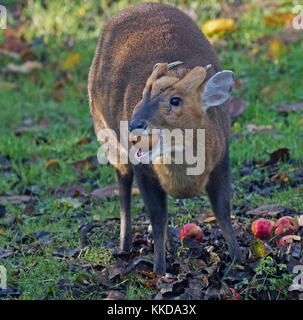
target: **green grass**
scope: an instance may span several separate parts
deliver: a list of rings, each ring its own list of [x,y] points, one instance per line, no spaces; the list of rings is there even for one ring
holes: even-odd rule
[[[83,185],[89,190],[115,183],[114,168],[109,166],[101,166],[93,171],[86,169],[80,173],[74,169],[73,162],[97,155],[98,145],[95,137],[87,99],[87,76],[94,53],[97,38],[105,22],[104,15],[108,17],[138,1],[46,1],[48,9],[41,7],[40,1],[33,1],[32,7],[25,7],[19,22],[9,17],[9,26],[23,22],[29,25],[22,33],[26,43],[37,42],[32,48],[36,55],[35,60],[43,61],[43,68],[27,75],[2,72],[0,80],[16,84],[16,89],[0,88],[0,154],[9,157],[12,167],[8,172],[0,171],[0,194],[7,192],[21,194],[32,187],[36,190],[34,215],[24,213],[25,205],[7,204],[7,219],[17,216],[17,222],[9,228],[0,226],[0,248],[15,248],[19,251],[15,257],[0,260],[8,269],[8,285],[16,287],[21,294],[20,299],[40,299],[45,296],[66,299],[80,298],[67,293],[61,297],[57,284],[62,279],[70,281],[71,286],[82,273],[83,269],[71,269],[64,260],[54,257],[53,253],[61,247],[70,248],[79,247],[81,234],[79,230],[80,224],[77,214],[83,214],[89,222],[97,215],[101,224],[106,218],[119,217],[119,202],[116,196],[112,201],[84,199],[80,208],[68,208],[58,204],[55,197],[49,192],[49,188],[55,188],[66,181]],[[303,41],[291,45],[278,62],[265,57],[266,45],[255,55],[251,55],[251,49],[259,46],[256,40],[266,34],[275,35],[278,28],[270,28],[264,22],[264,15],[270,14],[270,8],[256,8],[237,17],[237,30],[225,36],[226,46],[217,50],[224,68],[233,70],[242,83],[242,88],[234,90],[234,94],[248,101],[247,111],[233,120],[232,126],[235,137],[231,139],[231,158],[234,188],[233,203],[237,208],[248,200],[252,208],[267,204],[280,204],[303,212],[302,196],[303,191],[287,187],[264,196],[256,193],[247,194],[242,185],[246,182],[265,177],[267,173],[257,172],[251,176],[240,176],[238,170],[245,162],[254,160],[267,161],[271,152],[284,147],[289,147],[291,158],[298,160],[303,159],[303,111],[290,113],[286,117],[274,109],[280,103],[298,102],[303,99],[303,64],[302,59]],[[182,206],[177,206],[179,201],[169,198],[170,225],[177,227],[194,220],[195,215],[203,209],[210,209],[210,204],[203,193],[200,198],[184,200]],[[111,234],[119,234],[119,226],[117,222],[108,233],[96,234],[86,253],[80,258],[90,262],[108,264],[113,263],[110,250],[104,247],[104,243],[111,239]],[[221,16],[219,1],[163,1],[174,5],[192,7],[198,14],[200,24],[207,19]],[[47,243],[33,253],[18,241],[17,229],[24,237],[40,230],[54,233],[54,241]],[[61,67],[68,56],[78,52],[81,56],[80,62],[67,72],[71,80],[64,84],[63,101],[55,101],[53,97],[55,84],[67,75]],[[134,276],[129,276],[127,294],[128,299],[149,299],[155,294],[154,289],[146,290],[142,281]],[[16,136],[14,132],[27,117],[35,123],[47,120],[50,126],[47,131],[29,132]],[[246,125],[252,123],[259,125],[273,125],[276,133],[245,134]],[[133,197],[133,211],[135,217],[145,210],[141,198]],[[96,299],[104,296],[96,290],[89,293],[81,292],[80,299]],[[279,172],[297,172],[300,165],[282,164]],[[60,165],[57,171],[48,170],[46,164],[49,159],[56,159]],[[14,59],[1,56],[1,69]],[[90,143],[80,146],[76,142],[86,137],[92,138]],[[0,29],[0,45],[4,40],[4,32]],[[292,10],[290,2],[283,10]],[[37,162],[27,161],[36,156]]]

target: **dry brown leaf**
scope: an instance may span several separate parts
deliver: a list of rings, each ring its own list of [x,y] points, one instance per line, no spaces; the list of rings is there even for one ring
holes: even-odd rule
[[[57,188],[49,188],[48,190],[51,194],[60,195],[64,195],[67,197],[75,197],[80,196],[83,194],[89,194],[89,193],[84,186],[78,185],[74,183],[63,183]]]
[[[15,204],[21,204],[29,202],[32,198],[30,196],[20,195],[11,195],[7,196],[0,196],[0,200],[3,201],[4,204],[10,203]]]
[[[276,13],[270,16],[265,16],[264,19],[265,23],[269,26],[271,27],[275,27],[281,24],[289,24],[293,19],[296,15],[296,14],[289,12],[285,12],[287,13]]]
[[[23,64],[19,65],[18,65],[11,63],[10,62],[7,66],[7,70],[14,72],[25,74],[27,74],[33,71],[34,70],[42,68],[42,64],[40,62],[34,61],[28,61]]]
[[[90,159],[84,159],[86,160],[81,160],[73,163],[74,167],[77,169],[83,170],[83,169],[87,168],[89,170],[94,170],[96,168],[95,164],[90,161],[88,160]]]
[[[258,45],[262,46],[262,45],[270,43],[274,38],[274,36],[272,35],[265,35],[263,36],[257,40]]]
[[[91,191],[91,196],[96,199],[102,199],[111,197],[120,195],[119,194],[119,189],[118,185],[110,185],[103,188],[97,189],[92,192]],[[136,195],[140,194],[139,189],[137,188],[132,188],[132,195]]]
[[[16,59],[20,59],[20,55],[19,53],[10,51],[3,49],[0,48],[0,54],[2,54],[8,57]]]
[[[294,43],[298,42],[302,40],[302,33],[299,32],[299,31],[291,29],[292,30],[288,30],[283,33],[279,35],[279,37],[283,42],[285,44]]]
[[[0,90],[5,89],[10,89],[14,90],[17,89],[17,85],[14,83],[10,82],[0,81]]]
[[[16,53],[19,53],[26,48],[26,46],[24,42],[14,35],[12,34],[11,34],[7,36],[6,37],[3,44],[2,49],[4,49],[4,50]],[[7,31],[6,29],[5,31]]]
[[[274,131],[274,127],[271,125],[260,125],[258,126],[254,124],[248,124],[246,127],[246,131],[249,132],[260,132],[264,131],[266,132],[270,132]]]
[[[277,111],[282,112],[292,112],[300,110],[303,110],[303,103],[301,102],[298,103],[288,104],[287,103],[278,105],[277,110]]]
[[[45,131],[49,129],[49,124],[47,123],[40,123],[40,124],[28,126],[25,125],[21,126],[20,127],[15,129],[14,132],[16,135],[20,135],[24,133],[31,132]]]
[[[281,213],[282,213],[287,209],[283,206],[279,205],[265,205],[252,210],[246,212],[246,214],[251,215],[257,215],[255,216],[262,215],[268,215],[274,217]]]
[[[50,159],[46,162],[46,166],[47,170],[56,170],[60,168],[60,166],[59,162],[55,159]]]
[[[215,222],[216,220],[214,212],[209,212],[205,210],[205,212],[203,209],[202,213],[198,214],[196,218],[197,223],[199,224]],[[230,217],[231,219],[235,219],[236,218],[235,215],[231,214]]]
[[[79,146],[87,144],[91,142],[93,140],[89,137],[85,137],[83,138],[77,142],[77,146],[78,144]]]
[[[113,290],[108,292],[108,296],[102,300],[126,300],[126,297],[119,291]]]
[[[206,210],[202,210],[196,217],[196,220],[198,224],[201,224],[206,221],[204,220],[211,217],[214,217],[214,213]]]
[[[34,60],[36,57],[36,53],[32,50],[28,48],[24,48],[26,49],[23,49],[20,53],[21,58],[27,61],[30,60]]]

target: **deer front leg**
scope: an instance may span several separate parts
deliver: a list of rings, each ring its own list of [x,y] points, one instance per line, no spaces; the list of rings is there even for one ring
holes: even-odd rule
[[[165,244],[166,239],[167,241],[167,222],[168,218],[167,211],[167,197],[166,193],[162,188],[159,182],[156,178],[152,176],[151,169],[146,165],[141,164],[134,167],[134,172],[139,189],[145,205],[147,211],[149,215],[153,231],[154,245],[154,272],[164,275],[166,271]]]
[[[132,241],[131,218],[131,195],[132,189],[133,173],[131,169],[127,170],[127,172],[123,174],[117,169],[117,180],[119,188],[120,212],[120,249],[123,251],[128,251],[131,249]]]

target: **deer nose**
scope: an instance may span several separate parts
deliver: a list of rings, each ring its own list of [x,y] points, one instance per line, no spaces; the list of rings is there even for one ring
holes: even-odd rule
[[[128,128],[129,132],[130,132],[136,129],[141,129],[145,130],[147,127],[147,123],[144,121],[136,119],[132,119],[134,120],[131,120],[128,126]]]

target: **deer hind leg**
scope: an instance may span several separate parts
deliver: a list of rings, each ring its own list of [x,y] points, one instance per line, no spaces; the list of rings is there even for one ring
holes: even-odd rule
[[[228,151],[227,151],[223,159],[214,170],[211,174],[206,188],[211,203],[218,223],[222,231],[224,237],[227,243],[229,251],[231,256],[237,263],[241,263],[241,251],[236,239],[231,223],[230,215],[231,211],[230,208],[231,186],[231,178],[229,158]]]

